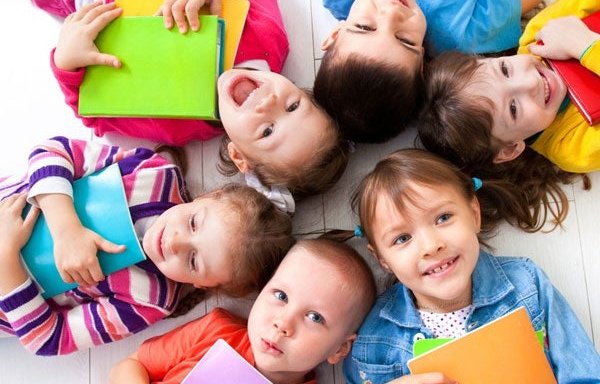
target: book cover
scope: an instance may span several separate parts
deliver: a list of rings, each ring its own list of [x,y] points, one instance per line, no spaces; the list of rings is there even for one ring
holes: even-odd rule
[[[574,59],[564,60],[556,60],[548,59],[546,60],[552,69],[557,72],[566,84],[570,98],[590,126],[600,123],[600,77],[580,64],[578,60]],[[597,12],[581,20],[593,31],[600,34],[600,12]]]
[[[162,18],[157,16],[142,16],[138,17],[118,17],[102,30],[95,41],[100,51],[116,55],[122,62],[122,68],[115,68],[107,66],[88,66],[80,89],[79,106],[79,114],[83,116],[101,116],[187,118],[213,120],[218,119],[216,83],[221,70],[223,22],[215,16],[201,16],[202,27],[199,32],[189,33],[183,35],[176,29],[168,30],[164,28]]]
[[[146,257],[137,238],[130,215],[119,168],[116,163],[95,173],[74,181],[73,186],[73,196],[75,209],[82,224],[115,244],[123,244],[127,247],[123,253],[112,254],[101,251],[97,254],[102,271],[106,275],[144,260]],[[49,298],[76,287],[74,283],[64,283],[56,267],[54,258],[53,241],[45,220],[44,215],[40,214],[28,242],[21,251],[22,258],[29,273],[41,289],[43,298]]]
[[[181,384],[237,384],[241,383],[248,384],[270,384],[272,383],[250,364],[234,349],[223,339],[218,339],[208,351],[183,380]]]
[[[556,384],[556,380],[524,307],[521,307],[475,330],[409,360],[408,366],[412,374],[432,372],[442,372],[448,377],[463,384],[478,384],[482,382],[489,384],[508,384],[521,383]]]
[[[222,0],[220,16],[225,22],[224,49],[223,71],[233,68],[235,58],[250,5],[249,0]],[[155,14],[163,3],[163,0],[149,0],[145,1],[135,0],[116,0],[117,5],[123,9],[122,16],[151,16]],[[206,5],[200,9],[200,14],[209,15],[209,6]]]

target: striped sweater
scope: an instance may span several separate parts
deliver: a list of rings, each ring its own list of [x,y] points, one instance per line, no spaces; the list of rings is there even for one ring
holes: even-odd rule
[[[91,287],[80,287],[47,300],[43,299],[35,284],[29,279],[16,289],[0,299],[0,332],[16,335],[28,351],[41,355],[59,355],[118,340],[140,331],[171,313],[179,299],[183,286],[166,278],[151,261],[147,260],[107,276],[103,282]],[[179,168],[145,147],[127,150],[118,147],[60,137],[56,137],[34,148],[29,158],[28,176],[19,178],[0,178],[0,199],[22,190],[27,191],[30,203],[35,203],[34,197],[43,193],[64,193],[72,196],[72,181],[118,162],[131,215],[134,223],[140,219],[159,215],[173,205],[185,202],[184,181]]]

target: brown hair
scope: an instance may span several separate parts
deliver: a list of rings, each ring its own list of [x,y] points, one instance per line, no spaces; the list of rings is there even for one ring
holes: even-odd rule
[[[335,45],[324,54],[314,84],[314,96],[323,107],[336,121],[344,137],[355,142],[375,143],[387,141],[402,132],[415,115],[420,104],[423,85],[420,65],[411,73],[393,64],[366,59],[357,54],[352,54],[343,59],[336,58],[337,51]]]
[[[324,145],[320,148],[316,148],[310,162],[297,167],[276,168],[268,164],[260,164],[252,160],[251,154],[244,154],[248,160],[250,168],[264,185],[273,186],[283,186],[290,190],[295,199],[300,200],[309,196],[324,192],[333,186],[339,179],[345,170],[349,159],[350,143],[346,140],[342,139],[332,120],[325,136]],[[235,176],[239,171],[229,156],[227,149],[230,139],[225,133],[222,139],[219,152],[220,162],[217,166],[219,172],[226,176]]]
[[[219,291],[233,297],[240,297],[255,291],[260,291],[268,281],[289,249],[296,243],[292,233],[291,218],[285,213],[276,208],[265,196],[248,186],[236,184],[230,184],[202,196],[225,201],[230,208],[231,215],[240,225],[232,231],[232,237],[236,239],[235,245],[229,249],[234,267],[230,283],[217,287]],[[186,313],[205,297],[205,290],[196,288],[179,303],[176,312],[170,316],[175,317]]]
[[[302,248],[306,250],[320,262],[326,262],[332,266],[344,276],[344,281],[340,282],[345,287],[347,287],[350,292],[348,299],[355,303],[353,313],[348,315],[353,315],[352,332],[356,332],[373,305],[376,297],[376,287],[374,278],[371,269],[359,253],[351,247],[341,242],[326,238],[312,239],[300,240],[294,247]]]
[[[464,92],[469,85],[476,81],[479,66],[478,57],[454,52],[442,54],[432,61],[426,72],[426,86],[425,105],[419,118],[418,131],[418,139],[425,148],[456,164],[466,174],[482,179],[484,186],[497,186],[498,194],[493,200],[498,214],[513,224],[528,232],[534,232],[542,229],[550,213],[556,228],[565,218],[568,211],[568,202],[565,194],[559,185],[572,183],[577,175],[560,169],[547,159],[528,147],[514,160],[502,163],[495,163],[494,158],[503,144],[492,136],[493,117],[492,113],[494,106],[493,101],[483,96],[475,97]],[[588,177],[583,174],[585,190],[590,188]]]

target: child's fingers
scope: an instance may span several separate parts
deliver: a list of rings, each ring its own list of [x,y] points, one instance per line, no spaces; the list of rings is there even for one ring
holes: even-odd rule
[[[176,0],[166,0],[162,6],[160,12],[163,16],[163,21],[165,28],[170,29],[173,27],[173,23],[174,23],[173,17],[172,6],[175,1]]]
[[[176,0],[172,7],[171,6],[173,16],[176,24],[177,24],[178,28],[181,33],[187,33],[187,21],[185,13],[186,0]]]
[[[80,279],[75,281],[76,283],[80,285],[91,286],[96,284],[97,282],[92,275],[89,270],[84,270],[79,273]]]
[[[24,227],[29,231],[31,231],[36,222],[40,212],[40,209],[34,206],[33,205],[27,214],[27,215],[24,221]]]
[[[185,12],[190,26],[193,31],[198,31],[200,27],[199,16],[199,11],[202,5],[199,1],[189,1],[185,7]]]
[[[97,14],[95,18],[91,19],[88,23],[94,36],[96,35],[103,29],[112,21],[122,14],[122,8],[118,8],[112,7],[114,8],[104,10],[103,12]]]
[[[120,68],[122,64],[116,56],[108,54],[98,52],[94,52],[90,54],[89,65],[97,65],[110,66],[116,68]]]
[[[100,15],[106,12],[108,12],[116,8],[117,8],[116,3],[112,2],[113,3],[101,4],[89,10],[80,20],[86,24],[89,24],[94,20]]]
[[[221,0],[212,0],[211,4],[210,5],[210,13],[213,15],[220,15],[221,9],[222,8],[221,4]]]
[[[124,251],[126,247],[124,246],[126,245],[118,245],[106,240],[106,239],[101,238],[101,239],[97,241],[97,245],[98,249],[102,250],[109,253],[120,253]]]
[[[102,1],[97,1],[92,3],[87,4],[78,10],[68,15],[65,21],[78,21],[84,18],[87,13],[91,10],[104,4],[103,3]]]

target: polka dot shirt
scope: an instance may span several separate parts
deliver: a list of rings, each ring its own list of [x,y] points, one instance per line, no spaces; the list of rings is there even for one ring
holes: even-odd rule
[[[449,313],[436,313],[423,310],[419,310],[420,317],[425,325],[433,334],[434,338],[457,338],[467,333],[466,328],[467,320],[473,310],[473,306],[470,305],[466,307]]]

